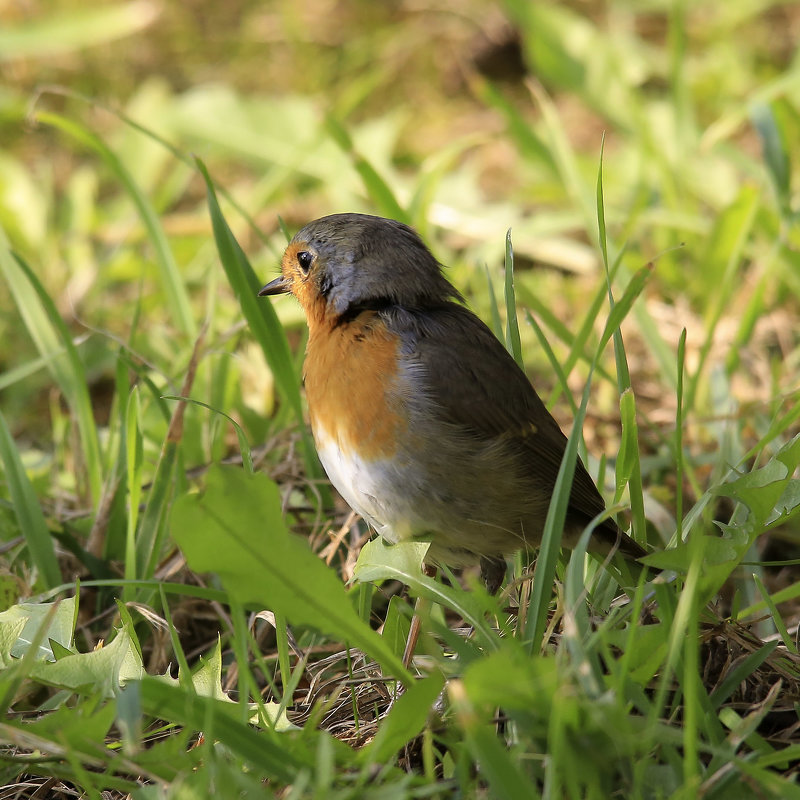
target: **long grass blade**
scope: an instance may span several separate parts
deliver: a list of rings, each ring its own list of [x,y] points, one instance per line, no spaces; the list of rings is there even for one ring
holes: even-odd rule
[[[577,458],[578,447],[589,398],[592,375],[590,371],[584,390],[581,403],[572,428],[559,469],[545,523],[539,553],[534,571],[530,604],[528,608],[524,637],[529,652],[534,652],[544,645],[542,638],[547,626],[547,616],[561,541]]]
[[[94,502],[99,502],[102,491],[102,466],[100,449],[84,367],[67,327],[57,310],[54,303],[33,271],[25,261],[11,252],[4,233],[0,228],[0,268],[10,288],[20,314],[40,354],[48,360],[49,366],[77,421],[85,464],[88,475],[89,491]],[[65,357],[53,355],[63,350]]]
[[[261,285],[247,258],[235,238],[223,215],[218,202],[215,188],[205,165],[198,159],[196,163],[206,183],[207,189],[207,200],[217,247],[223,267],[254,337],[259,344],[274,375],[277,389],[281,399],[289,405],[293,412],[302,436],[304,459],[308,474],[312,477],[321,477],[321,469],[303,419],[303,408],[299,390],[300,378],[295,368],[285,333],[271,304],[256,297]]]
[[[174,322],[188,339],[193,340],[197,334],[197,328],[184,284],[162,225],[155,210],[121,160],[98,135],[73,120],[54,113],[39,111],[36,115],[37,121],[56,127],[99,154],[108,165],[127,192],[139,215],[155,251],[162,282]]]
[[[124,433],[125,437],[126,469],[128,496],[128,519],[125,558],[125,579],[134,581],[138,576],[137,572],[136,545],[136,535],[141,493],[142,479],[143,445],[139,419],[139,395],[138,386],[134,386],[129,395],[125,416],[125,424]]]
[[[522,356],[519,326],[517,317],[515,292],[514,287],[514,258],[511,233],[511,229],[507,230],[505,244],[505,270],[504,293],[506,309],[506,347],[519,366],[524,370],[524,364]]]
[[[3,415],[0,412],[0,453],[13,509],[33,562],[38,569],[44,589],[49,589],[59,585],[62,579],[52,540],[33,487],[26,473],[13,438]]]
[[[409,224],[412,222],[411,217],[400,204],[391,188],[364,156],[358,153],[347,129],[331,115],[326,118],[326,126],[331,137],[342,150],[352,159],[353,165],[361,178],[369,196],[381,215]]]

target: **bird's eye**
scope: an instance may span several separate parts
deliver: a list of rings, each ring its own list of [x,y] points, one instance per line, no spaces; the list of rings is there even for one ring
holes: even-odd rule
[[[297,260],[300,267],[304,273],[308,273],[311,267],[313,260],[313,254],[308,251],[299,251],[297,254]]]

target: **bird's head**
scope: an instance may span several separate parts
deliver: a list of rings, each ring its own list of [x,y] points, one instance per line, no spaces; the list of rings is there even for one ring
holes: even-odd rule
[[[298,299],[309,322],[346,318],[365,310],[397,305],[412,309],[429,308],[461,296],[443,275],[440,265],[413,229],[397,221],[362,214],[344,213],[324,217],[307,224],[293,237],[283,256],[281,275],[262,288],[259,296],[292,293]]]

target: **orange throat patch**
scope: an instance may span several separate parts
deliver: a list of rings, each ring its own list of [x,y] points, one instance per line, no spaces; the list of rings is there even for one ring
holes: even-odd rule
[[[400,375],[398,367],[399,339],[385,328],[375,312],[367,311],[348,323],[338,324],[327,319],[310,325],[310,333],[304,366],[305,384],[313,432],[319,447],[336,447],[344,458],[353,455],[367,461],[389,458],[396,454],[398,438],[407,435],[408,427],[401,403]]]

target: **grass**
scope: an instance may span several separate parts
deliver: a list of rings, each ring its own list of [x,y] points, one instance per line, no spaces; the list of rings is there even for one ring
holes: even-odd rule
[[[191,21],[145,4],[119,4],[94,15],[65,2],[59,15],[8,27],[3,56],[17,80],[0,99],[7,148],[0,157],[0,341],[0,737],[0,780],[19,796],[183,796],[668,798],[800,796],[797,542],[800,535],[800,434],[797,182],[798,62],[783,38],[800,20],[790,5],[668,3],[643,9],[621,2],[568,6],[467,4],[461,12],[368,9],[356,1],[310,11],[280,2],[277,18],[250,8],[216,19],[218,33],[198,55]],[[579,453],[635,536],[652,548],[649,573],[621,589],[613,570],[585,555],[585,538],[571,554],[559,550],[564,493],[557,491],[540,555],[518,554],[502,598],[488,597],[472,572],[433,580],[419,572],[424,546],[385,548],[337,504],[312,451],[300,388],[305,327],[293,301],[256,301],[255,291],[274,274],[287,234],[315,216],[341,209],[388,214],[417,225],[470,303],[493,327],[572,435],[563,478]],[[428,599],[419,656],[410,672],[399,661],[415,596]],[[169,81],[143,77],[156,70],[185,45]],[[278,29],[270,59],[257,47]],[[501,10],[515,28],[494,27]]]

